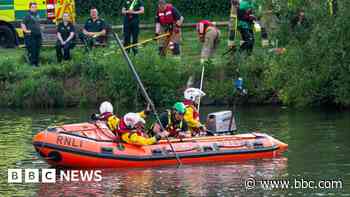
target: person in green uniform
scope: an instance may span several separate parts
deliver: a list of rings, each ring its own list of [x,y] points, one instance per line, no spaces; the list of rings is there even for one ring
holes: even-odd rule
[[[62,61],[62,56],[64,60],[71,60],[70,51],[74,46],[75,29],[73,24],[69,21],[69,14],[64,12],[63,17],[63,21],[57,25],[57,38],[56,47],[57,61],[60,62]]]
[[[40,19],[39,15],[37,11],[37,4],[33,2],[32,1],[29,5],[30,9],[28,14],[24,19],[21,24],[21,27],[24,33],[24,42],[28,53],[28,57],[30,64],[34,66],[38,66],[39,64],[39,57],[42,40],[42,37],[40,25]]]
[[[100,19],[98,15],[98,11],[96,8],[92,8],[91,10],[90,8],[90,17],[86,22],[83,29],[82,34],[80,34],[80,39],[90,48],[92,48],[97,42],[102,43],[106,41],[104,39],[107,33],[107,29],[106,24],[104,20]]]
[[[138,43],[139,27],[139,15],[143,14],[144,13],[144,9],[143,0],[124,0],[123,8],[122,9],[122,13],[124,16],[123,22],[124,38],[124,46],[126,46],[130,45],[132,38],[132,44],[134,44]],[[134,54],[136,55],[137,53],[137,47],[133,47],[132,49]],[[130,52],[130,48],[126,51]]]
[[[255,40],[254,37],[254,33],[253,29],[256,18],[253,14],[254,10],[253,9],[253,5],[251,1],[252,0],[241,0],[240,3],[238,11],[238,21],[239,19],[238,28],[242,37],[243,43],[240,48],[241,52],[245,51],[249,55],[250,55],[253,49]]]

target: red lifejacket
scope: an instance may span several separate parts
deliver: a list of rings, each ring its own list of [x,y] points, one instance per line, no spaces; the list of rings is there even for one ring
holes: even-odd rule
[[[209,26],[213,26],[213,23],[208,20],[204,20],[200,21],[197,25],[197,30],[198,34],[203,35],[205,34]]]
[[[117,131],[119,135],[121,135],[125,133],[131,133],[129,132],[136,133],[141,136],[143,136],[143,133],[142,132],[133,130],[129,128],[126,124],[124,120],[124,119],[123,117],[120,121],[118,128],[118,131]]]
[[[100,120],[107,121],[109,117],[111,117],[113,114],[109,112],[104,112],[106,113],[101,114],[100,119],[99,117]]]
[[[174,24],[176,22],[173,11],[173,5],[171,4],[167,4],[165,9],[162,11],[160,11],[159,7],[157,11],[157,16],[159,19],[160,24],[163,25],[167,25]]]
[[[186,108],[191,107],[193,110],[193,115],[192,115],[195,120],[199,120],[199,114],[197,108],[194,106],[193,101],[185,99],[183,102]]]

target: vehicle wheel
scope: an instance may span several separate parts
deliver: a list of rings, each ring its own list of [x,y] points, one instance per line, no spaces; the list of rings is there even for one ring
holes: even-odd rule
[[[11,29],[8,26],[2,25],[0,27],[0,47],[7,48],[11,48],[15,47],[15,35]]]

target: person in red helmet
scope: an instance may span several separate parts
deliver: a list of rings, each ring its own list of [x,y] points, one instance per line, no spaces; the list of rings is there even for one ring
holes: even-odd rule
[[[166,0],[159,0],[158,5],[158,9],[156,13],[156,29],[155,31],[156,35],[168,33],[170,33],[170,36],[159,40],[159,52],[161,56],[165,56],[167,48],[171,48],[173,55],[180,55],[180,47],[181,29],[180,29],[183,23],[184,19],[184,18],[176,8],[171,4],[166,2]]]
[[[203,44],[201,54],[201,63],[203,63],[213,56],[218,46],[220,39],[220,32],[219,30],[211,21],[207,20],[203,20],[196,24],[197,31],[200,40]]]

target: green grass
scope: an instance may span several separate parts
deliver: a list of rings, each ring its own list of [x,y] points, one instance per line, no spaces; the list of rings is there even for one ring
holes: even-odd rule
[[[182,62],[189,64],[198,63],[200,56],[201,48],[201,44],[198,40],[197,34],[195,28],[191,29],[187,29],[183,30],[182,35],[181,50],[182,48]],[[4,59],[8,59],[16,61],[24,61],[25,48],[7,49],[0,48],[0,52],[2,55],[0,58],[0,62]],[[227,50],[227,27],[223,27],[221,30],[221,41],[215,56],[214,59],[222,59],[221,55]],[[47,47],[42,47],[41,52],[41,60],[46,63],[49,56],[51,60],[54,60],[55,54],[54,46],[45,46]],[[149,30],[142,30],[139,37],[139,41],[145,40],[154,37],[154,32]],[[143,50],[142,48],[148,46],[157,47],[157,42],[153,41],[139,48],[141,54]],[[107,53],[111,50],[108,48],[101,48],[97,49],[103,51]],[[73,58],[74,56],[74,51],[79,51],[81,47],[83,46],[78,46],[78,47],[73,50]],[[119,35],[122,39],[122,34],[119,30]],[[112,42],[111,47],[114,48],[114,44]],[[49,63],[54,63],[53,61]]]
[[[80,106],[92,105],[106,99],[111,100],[117,105],[128,105],[135,101],[144,102],[140,93],[136,88],[136,85],[115,41],[111,40],[109,46],[96,48],[88,55],[83,47],[76,47],[72,52],[73,57],[72,61],[59,64],[57,61],[54,47],[43,47],[40,56],[41,63],[39,69],[26,64],[24,56],[26,50],[22,48],[12,49],[0,49],[1,54],[5,54],[0,57],[0,79],[4,82],[0,84],[0,95],[3,98],[0,105],[5,106],[32,107],[43,107]],[[198,78],[201,67],[199,64],[200,59],[201,43],[198,42],[195,31],[187,29],[183,34],[181,60],[173,58],[169,51],[167,58],[159,58],[157,42],[152,42],[139,48],[139,54],[135,57],[131,54],[131,58],[135,65],[142,79],[156,103],[162,105],[166,105],[173,102],[177,98],[181,99],[183,89],[189,76],[193,75]],[[153,31],[142,31],[140,37],[140,41],[154,36]],[[225,42],[222,41],[215,59],[220,60],[220,55],[225,49]],[[223,41],[227,32],[223,30]]]
[[[204,19],[214,21],[226,21],[229,19],[228,17],[214,16],[207,17],[203,18],[192,16],[186,16],[184,22],[187,23],[196,23]],[[100,17],[105,20],[108,24],[113,25],[123,25],[123,17],[121,16],[117,16],[103,15],[103,13]],[[77,23],[80,24],[84,24],[89,17],[89,15],[78,15],[76,19]],[[147,18],[145,17],[141,17],[140,19],[140,23],[143,24],[153,24],[154,22],[154,18],[152,17]]]
[[[222,103],[226,104],[234,101],[263,104],[269,104],[274,103],[295,106],[316,106],[330,104],[345,107],[350,106],[350,83],[348,63],[350,58],[347,54],[349,32],[347,28],[328,28],[335,23],[337,27],[349,26],[343,16],[336,18],[322,18],[324,25],[315,25],[308,36],[301,37],[298,33],[292,32],[288,23],[283,23],[274,34],[279,40],[280,45],[287,48],[287,52],[282,55],[278,55],[267,48],[261,48],[259,35],[256,36],[256,46],[251,56],[238,53],[233,53],[226,56],[221,56],[227,49],[227,28],[221,28],[221,42],[212,61],[206,65],[204,88],[207,95],[203,103]],[[140,106],[145,102],[115,42],[111,40],[109,47],[94,49],[92,53],[87,54],[82,47],[76,47],[73,51],[73,61],[57,64],[54,47],[43,48],[41,55],[41,64],[40,68],[34,68],[24,62],[24,48],[12,49],[0,49],[0,106],[31,107],[70,107],[96,105],[104,100],[111,100],[116,107],[132,105],[138,102]],[[200,62],[201,45],[194,29],[184,29],[182,37],[182,52],[180,60],[169,55],[165,58],[159,57],[157,43],[153,42],[140,47],[138,56],[130,56],[147,90],[157,106],[168,106],[176,100],[182,99],[182,95],[189,77],[194,76],[195,86],[199,86],[199,82],[202,68]],[[244,77],[244,86],[248,91],[248,95],[244,97],[238,97],[231,82],[238,77]],[[154,32],[149,30],[141,30],[139,41],[154,37]],[[318,40],[327,40],[327,45],[320,44]]]

